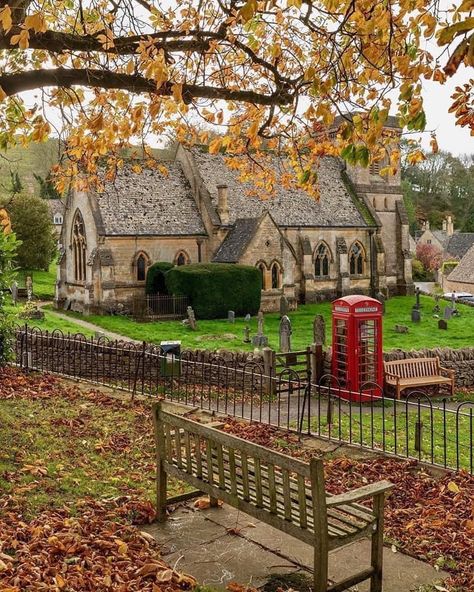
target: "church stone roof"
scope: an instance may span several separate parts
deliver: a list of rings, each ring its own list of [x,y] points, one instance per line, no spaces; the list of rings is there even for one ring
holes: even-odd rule
[[[464,283],[474,284],[474,244],[467,252],[453,271],[448,275],[448,280],[457,282]]]
[[[270,212],[275,222],[281,227],[364,227],[368,225],[353,200],[341,176],[341,164],[339,160],[329,157],[322,158],[318,173],[320,192],[319,201],[302,190],[277,187],[274,196],[265,201],[247,194],[253,185],[239,181],[239,172],[229,168],[222,155],[211,155],[196,149],[192,152],[195,164],[210,195],[213,206],[217,208],[217,185],[224,184],[228,186],[229,222],[233,223],[240,218],[256,218],[267,208]]]
[[[445,250],[449,255],[458,259],[462,259],[467,252],[474,244],[474,233],[455,232],[449,239],[446,246]]]
[[[165,163],[167,174],[154,169],[145,169],[140,173],[134,173],[128,164],[119,171],[114,181],[106,183],[104,192],[95,194],[104,229],[105,235],[153,235],[157,236],[170,235],[205,235],[205,229],[191,190],[179,163],[174,163]]]
[[[214,257],[212,262],[227,263],[234,263],[238,262],[250,243],[259,225],[261,218],[242,218],[236,220],[233,227],[229,232],[221,244]]]

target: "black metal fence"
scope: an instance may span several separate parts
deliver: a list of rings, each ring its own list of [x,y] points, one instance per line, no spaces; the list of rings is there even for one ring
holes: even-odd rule
[[[133,299],[132,306],[132,313],[134,318],[143,320],[164,319],[182,319],[186,317],[187,313],[187,308],[190,303],[187,296],[163,295],[157,294],[155,295],[145,295]]]
[[[474,473],[474,401],[457,403],[447,399],[434,399],[425,391],[415,390],[399,401],[386,395],[379,384],[364,385],[361,390],[374,393],[367,402],[361,393],[343,391],[337,385],[337,378],[325,374],[315,385],[309,368],[305,376],[289,367],[278,373],[258,361],[247,361],[245,356],[236,354],[230,358],[186,350],[178,356],[173,354],[163,355],[159,347],[144,343],[112,342],[105,338],[93,339],[80,335],[65,335],[60,331],[49,332],[23,326],[17,330],[15,347],[16,363],[22,368],[46,371],[126,390],[133,394],[157,395],[180,403],[279,427],[306,435],[315,435],[339,443],[345,443],[402,457],[418,459],[435,465]]]

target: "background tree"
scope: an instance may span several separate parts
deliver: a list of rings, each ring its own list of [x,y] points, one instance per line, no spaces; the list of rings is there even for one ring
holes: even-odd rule
[[[54,124],[67,143],[58,188],[62,192],[70,175],[81,184],[80,169],[93,181],[98,160],[107,155],[107,172],[110,177],[121,164],[121,150],[152,134],[161,136],[173,132],[179,141],[205,142],[208,134],[196,131],[196,124],[219,125],[222,135],[210,143],[211,152],[222,151],[234,156],[251,155],[251,159],[236,159],[233,166],[258,175],[264,168],[263,148],[286,151],[292,171],[302,186],[311,190],[317,175],[317,161],[322,154],[341,154],[346,160],[366,166],[370,159],[389,157],[385,173],[393,172],[398,163],[398,151],[385,149],[395,138],[382,130],[390,109],[409,130],[422,130],[425,124],[420,80],[438,75],[433,58],[425,49],[425,40],[434,37],[437,24],[432,0],[357,0],[184,0],[172,3],[162,0],[58,0],[44,3],[37,0],[0,0],[0,46],[3,50],[0,80],[0,147],[46,139],[52,131],[48,108],[58,111]],[[339,136],[330,139],[323,134],[339,114],[350,111],[358,115],[338,121]],[[34,106],[23,103],[22,92],[39,91]],[[414,149],[412,160],[420,159],[420,152]]]
[[[25,194],[21,194],[11,198],[6,207],[11,219],[12,228],[21,243],[17,249],[16,262],[19,267],[25,269],[42,269],[47,270],[56,252],[56,240],[47,203],[41,198]]]
[[[419,243],[416,248],[416,258],[422,265],[425,271],[432,273],[439,269],[442,263],[443,257],[442,252],[432,244],[421,244]]]
[[[22,192],[23,190],[23,185],[17,171],[10,171],[10,187],[9,191],[12,196],[13,196]]]
[[[43,199],[61,199],[61,193],[56,189],[53,178],[52,178],[50,173],[44,179],[41,175],[34,173],[34,177],[39,185],[39,197]]]
[[[425,161],[412,165],[404,161],[402,168],[403,181],[402,187],[406,204],[411,201],[415,210],[415,215],[428,220],[434,228],[441,228],[442,222],[446,215],[453,215],[458,228],[465,228],[466,214],[474,209],[474,155],[467,155],[456,157],[448,152],[440,152],[428,155]]]

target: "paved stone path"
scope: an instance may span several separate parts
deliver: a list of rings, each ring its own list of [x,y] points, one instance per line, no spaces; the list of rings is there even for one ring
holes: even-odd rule
[[[99,326],[87,321],[66,315],[55,310],[48,310],[49,313],[56,317],[69,322],[77,325],[82,328],[86,329],[93,332],[100,332],[110,339],[113,340],[124,341],[136,343],[141,343],[141,342],[117,333],[109,331]],[[44,303],[39,306],[43,306],[50,303]]]
[[[311,578],[313,566],[313,548],[293,538],[226,505],[219,508],[204,510],[195,510],[191,501],[174,512],[165,524],[153,524],[143,528],[156,539],[162,548],[162,556],[174,569],[193,575],[201,585],[206,585],[217,590],[224,590],[229,582],[234,581],[240,584],[257,587],[263,585],[272,574],[302,573]],[[386,547],[384,551],[384,592],[410,592],[424,586],[442,581],[447,575],[420,561]],[[332,581],[342,579],[369,565],[370,551],[370,542],[367,538],[330,553],[330,563],[329,576]],[[369,592],[368,582],[350,589],[354,592]]]

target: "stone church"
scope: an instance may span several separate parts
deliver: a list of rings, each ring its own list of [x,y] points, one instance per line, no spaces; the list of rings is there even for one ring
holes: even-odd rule
[[[143,295],[148,267],[157,261],[167,261],[179,265],[200,262],[237,263],[256,266],[262,273],[262,310],[276,310],[283,293],[295,307],[298,302],[312,302],[353,293],[396,295],[408,293],[413,290],[408,222],[403,203],[399,175],[387,179],[379,176],[377,166],[365,169],[347,166],[340,160],[328,157],[322,159],[319,170],[320,199],[316,200],[301,190],[279,187],[272,199],[264,201],[248,195],[248,184],[239,181],[237,172],[228,168],[222,155],[212,155],[200,149],[188,150],[179,145],[172,162],[166,163],[167,175],[157,170],[144,170],[139,175],[126,166],[102,193],[72,191],[67,200],[61,239],[63,249],[58,271],[56,302],[58,306],[89,312],[100,312],[120,303],[127,306],[133,298]]]

